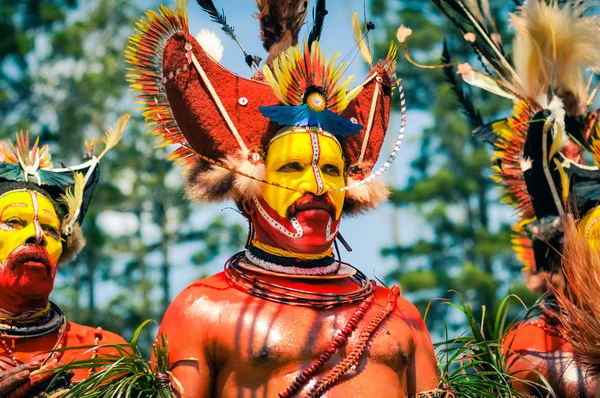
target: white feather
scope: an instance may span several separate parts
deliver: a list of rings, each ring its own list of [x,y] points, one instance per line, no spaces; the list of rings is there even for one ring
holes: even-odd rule
[[[220,62],[222,58],[224,50],[222,43],[217,34],[213,32],[206,29],[202,29],[195,37],[197,41],[202,47],[207,54],[216,61]]]
[[[571,0],[560,6],[556,0],[547,2],[538,0],[526,0],[516,13],[511,15],[510,22],[516,31],[513,47],[515,67],[524,84],[525,95],[532,99],[548,92],[550,86],[555,93],[564,97],[567,113],[577,112],[587,98],[583,71],[586,67],[597,71],[600,67],[600,19],[596,16],[581,16],[586,7],[583,2]]]

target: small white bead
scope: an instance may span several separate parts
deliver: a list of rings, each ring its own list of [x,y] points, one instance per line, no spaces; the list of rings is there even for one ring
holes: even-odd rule
[[[238,100],[239,105],[244,106],[246,106],[248,103],[248,99],[245,97],[240,97]]]

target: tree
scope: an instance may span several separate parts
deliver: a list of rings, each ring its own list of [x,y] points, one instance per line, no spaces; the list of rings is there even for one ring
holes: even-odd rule
[[[6,137],[18,128],[28,129],[51,145],[54,158],[73,164],[81,160],[84,139],[98,137],[125,111],[133,114],[123,139],[103,160],[101,182],[83,226],[87,245],[76,261],[60,269],[63,282],[53,297],[66,312],[69,319],[117,332],[129,337],[141,322],[149,318],[160,321],[173,293],[170,288],[172,265],[169,256],[181,243],[194,242],[198,247],[198,253],[191,261],[201,266],[215,257],[223,249],[240,245],[243,238],[242,227],[228,224],[220,215],[206,225],[191,225],[190,218],[192,211],[203,211],[183,198],[181,173],[166,158],[169,148],[156,150],[153,137],[147,132],[142,115],[136,111],[126,80],[126,66],[123,53],[134,24],[142,13],[134,0],[95,0],[78,4],[75,0],[28,1],[0,5],[0,27],[14,42],[0,45],[0,132]],[[99,284],[106,286],[109,279],[116,291],[113,297],[98,291]],[[149,348],[154,337],[147,327],[144,344]],[[157,265],[148,258],[157,254],[160,259]],[[130,220],[133,227],[125,225],[124,220]],[[14,74],[14,65],[18,65],[19,73]]]
[[[476,113],[466,117],[457,100],[456,86],[449,83],[451,79],[457,80],[455,72],[441,69],[420,69],[401,58],[398,63],[398,72],[404,86],[409,108],[427,110],[432,116],[431,126],[421,131],[419,155],[411,166],[412,170],[407,185],[393,189],[391,200],[396,207],[415,207],[431,230],[430,238],[422,236],[415,242],[383,249],[383,254],[397,256],[400,266],[388,276],[389,281],[399,280],[405,292],[419,293],[427,289],[428,294],[415,294],[422,309],[433,295],[446,298],[448,289],[459,290],[466,299],[474,303],[473,308],[486,307],[488,313],[495,313],[498,296],[507,294],[506,288],[500,293],[499,271],[508,271],[512,279],[520,279],[520,265],[516,262],[510,244],[510,219],[498,225],[490,225],[490,214],[501,208],[489,177],[490,151],[471,136],[473,122],[480,122]],[[371,10],[376,19],[376,25],[383,27],[385,39],[375,43],[376,53],[385,54],[389,41],[395,39],[397,27],[401,24],[412,28],[413,33],[407,40],[412,54],[423,64],[440,64],[446,45],[452,55],[452,61],[477,62],[468,44],[440,12],[433,2],[411,0],[395,1],[371,0]],[[511,103],[479,90],[470,91],[466,86],[461,91],[469,95],[488,121],[510,112]],[[515,6],[506,2],[496,2],[491,6],[503,38],[508,39],[504,14]],[[429,317],[433,325],[441,326],[440,320],[448,307],[433,305]]]

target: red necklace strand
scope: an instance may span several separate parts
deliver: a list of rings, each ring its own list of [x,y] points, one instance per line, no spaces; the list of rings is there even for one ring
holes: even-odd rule
[[[361,332],[358,344],[348,356],[340,363],[333,368],[325,377],[312,387],[306,396],[309,397],[317,397],[334,384],[342,376],[357,364],[374,332],[381,324],[393,311],[396,307],[397,299],[400,293],[398,286],[393,286],[389,294],[387,304],[382,310],[378,312],[365,329]],[[279,398],[288,398],[294,396],[308,383],[310,379],[316,375],[339,349],[347,344],[348,339],[356,329],[357,325],[361,321],[374,300],[374,295],[371,295],[362,302],[343,329],[339,331],[334,341],[328,349],[315,361],[297,377],[287,389],[279,393]]]

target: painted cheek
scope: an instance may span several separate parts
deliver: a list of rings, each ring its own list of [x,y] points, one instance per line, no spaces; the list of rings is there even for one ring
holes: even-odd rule
[[[62,253],[62,242],[51,237],[46,236],[46,239],[45,237],[47,243],[46,248],[50,257],[51,257],[55,265],[56,264],[57,264],[59,260]]]
[[[34,232],[33,226],[29,226],[29,227],[14,231],[8,231],[0,230],[0,261],[4,264],[9,255],[17,248],[24,245],[26,241]]]

